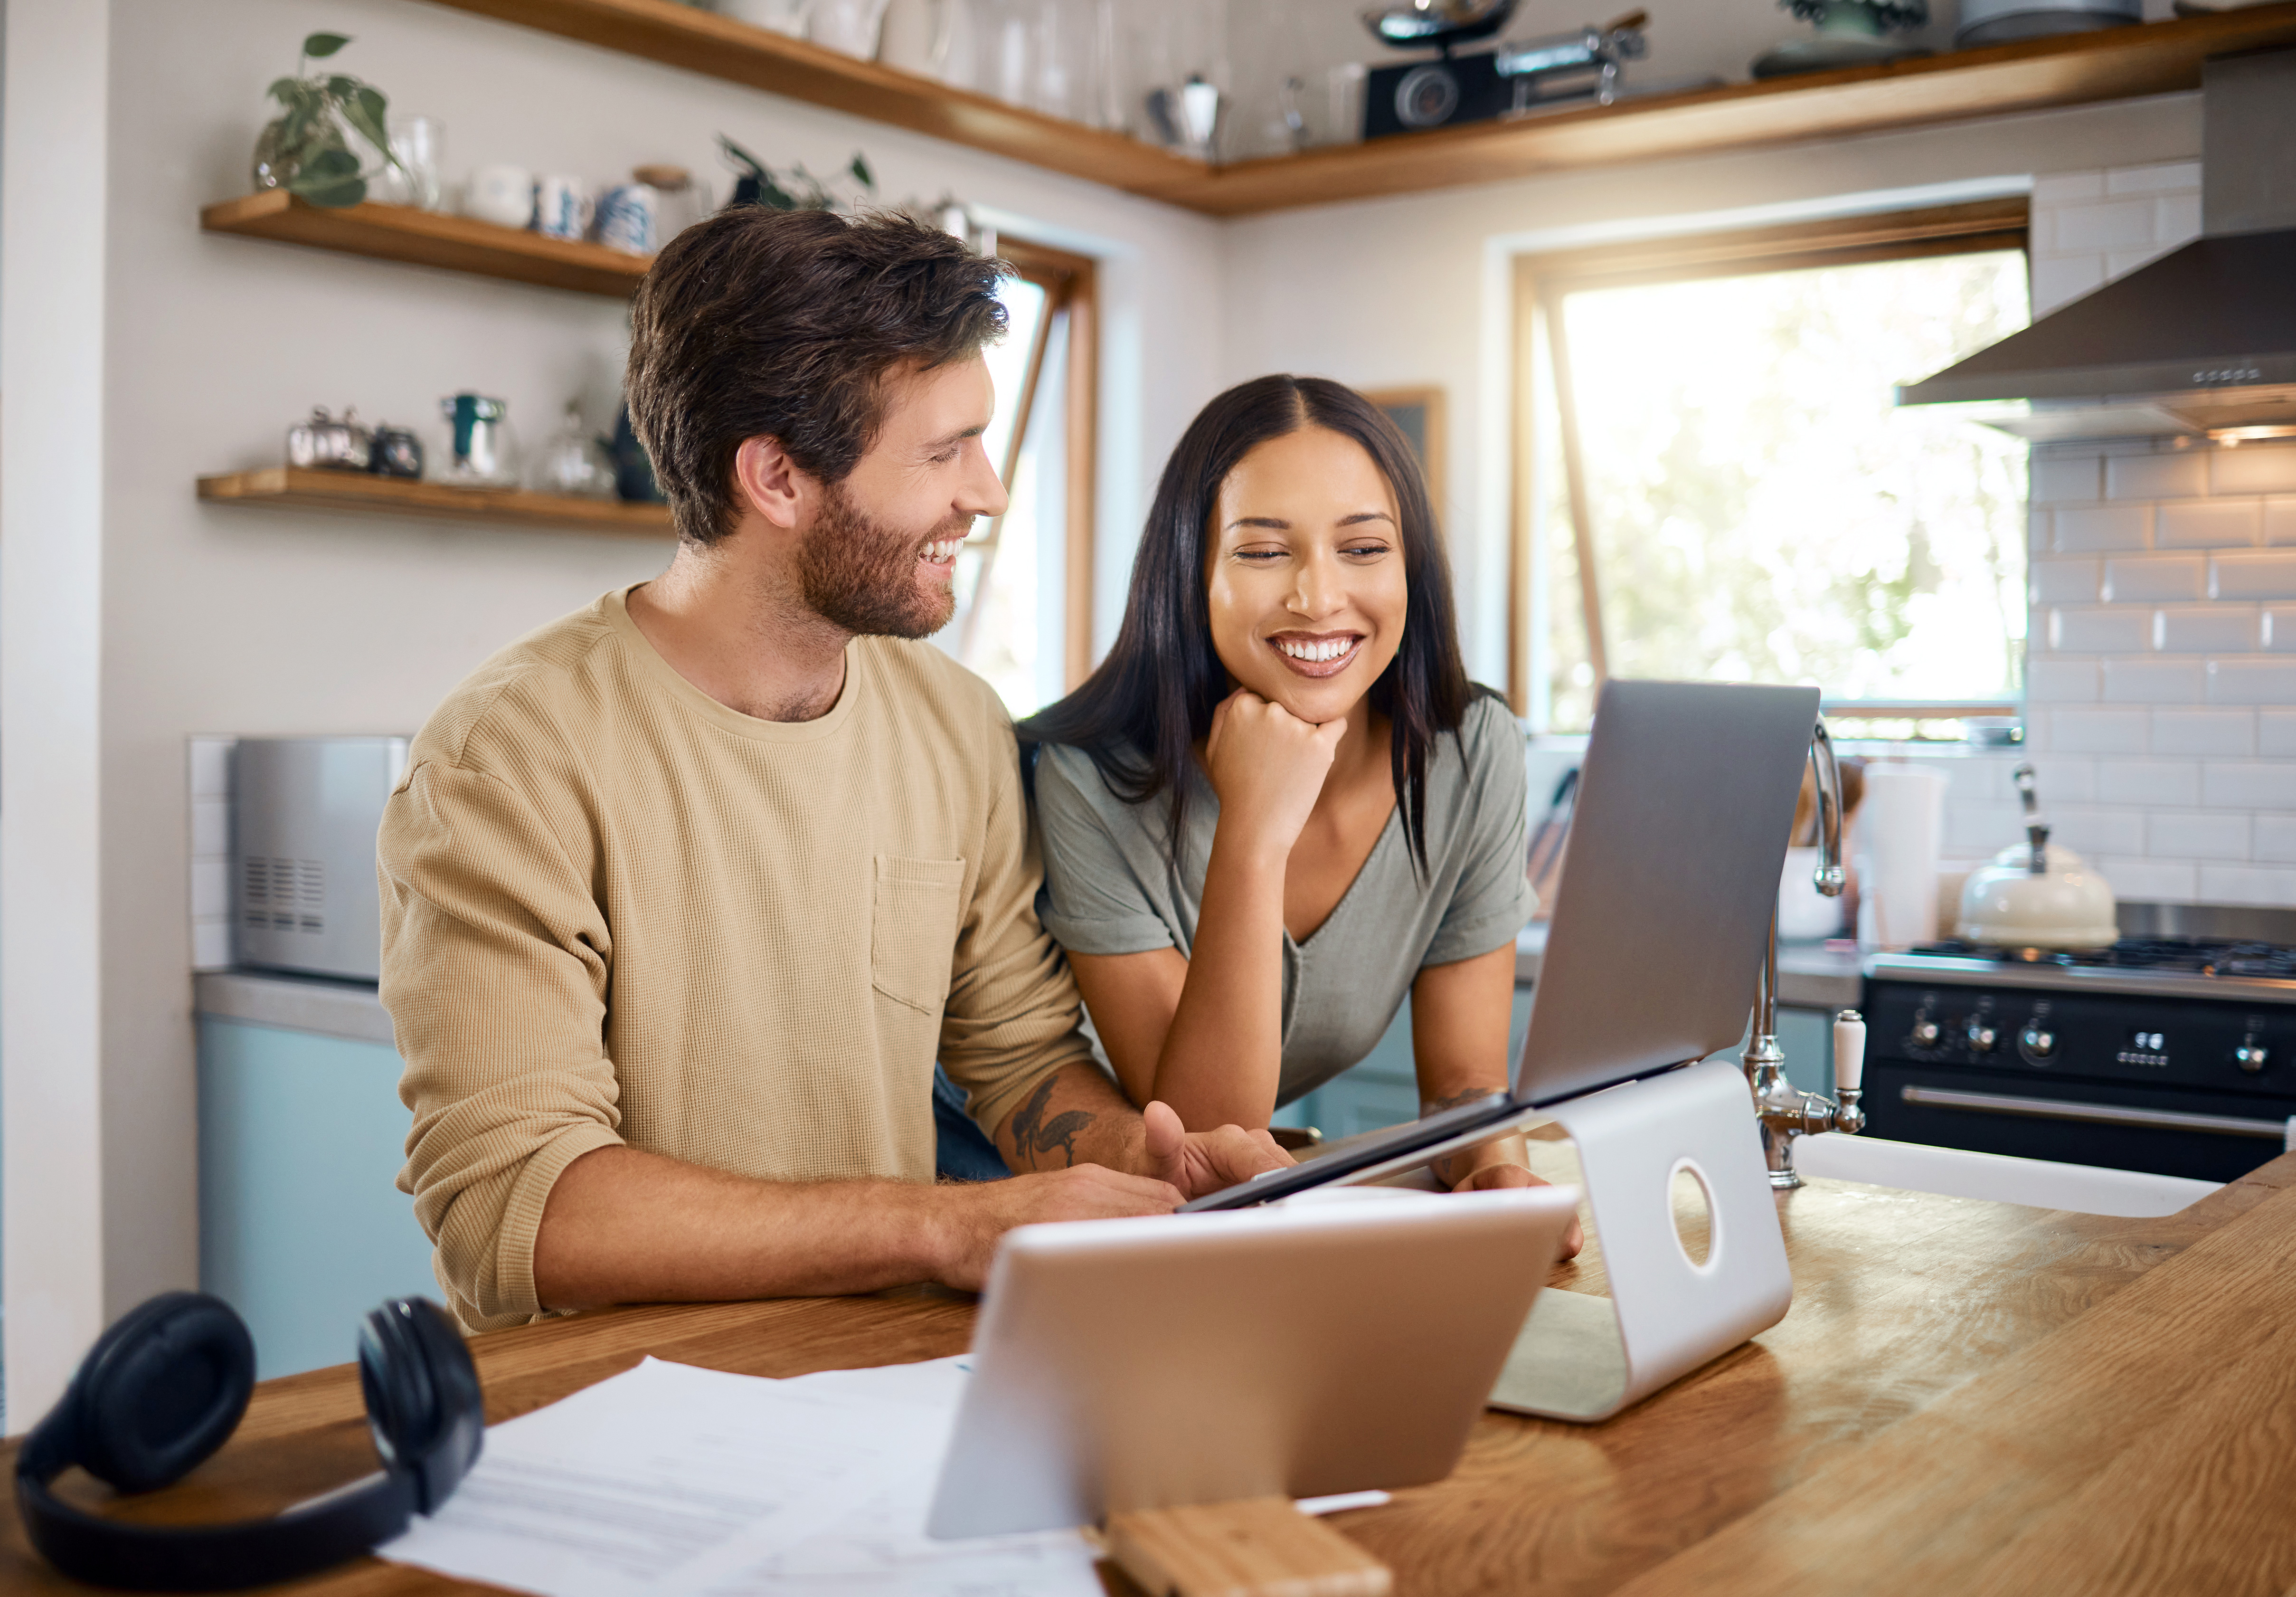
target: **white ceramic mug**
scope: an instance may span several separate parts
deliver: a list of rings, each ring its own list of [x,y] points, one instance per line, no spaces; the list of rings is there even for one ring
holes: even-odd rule
[[[719,0],[718,9],[721,14],[775,32],[792,37],[803,37],[807,31],[808,17],[813,0]]]
[[[881,26],[878,58],[883,64],[922,77],[941,78],[948,68],[956,26],[963,12],[963,0],[890,0]]]
[[[576,241],[586,236],[595,208],[587,186],[578,177],[564,175],[545,175],[537,180],[535,188],[533,227],[548,237]]]
[[[844,54],[866,60],[876,56],[881,26],[889,0],[816,0],[808,22],[809,34],[814,42]]]
[[[535,184],[532,173],[522,168],[505,163],[480,167],[472,173],[465,192],[463,208],[466,215],[500,226],[524,228],[533,221],[535,208]]]

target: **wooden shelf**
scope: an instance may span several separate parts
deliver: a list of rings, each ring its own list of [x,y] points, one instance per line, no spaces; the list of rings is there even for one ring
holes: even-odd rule
[[[406,207],[365,202],[345,208],[320,208],[295,199],[283,190],[272,190],[207,206],[200,216],[203,231],[256,237],[618,298],[627,298],[652,263],[652,257],[633,255],[596,244],[553,239],[537,233]]]
[[[673,535],[668,506],[583,499],[531,492],[469,490],[441,483],[326,470],[275,467],[199,478],[198,498],[216,503],[463,521],[666,539]]]
[[[922,133],[1150,197],[1176,200],[1201,185],[1208,172],[1204,164],[1119,134],[1041,114],[670,0],[438,0],[444,4]]]
[[[2296,0],[2187,19],[2044,38],[1909,61],[1580,108],[1212,168],[1121,136],[1044,116],[668,0],[434,0],[441,4],[888,123],[1210,214],[1229,216],[1514,178],[1583,167],[1792,143],[2197,88],[2207,55],[2296,42]]]
[[[1495,182],[1571,169],[1811,141],[2199,88],[2205,58],[2239,50],[2296,43],[2296,3],[2284,0],[2241,11],[1955,52],[1893,63],[1784,78],[1392,137],[1354,146],[1237,163],[1218,169],[1191,202],[1218,214],[1234,215],[1468,184]]]

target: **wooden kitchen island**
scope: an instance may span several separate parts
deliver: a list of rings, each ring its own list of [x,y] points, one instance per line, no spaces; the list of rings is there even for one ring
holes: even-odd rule
[[[1402,1593],[1905,1593],[1910,1597],[2034,1593],[2288,1593],[2296,1584],[2296,1155],[2287,1155],[2174,1217],[2140,1222],[2070,1214],[1818,1180],[1779,1200],[1798,1288],[1784,1323],[1610,1423],[1587,1428],[1487,1412],[1454,1477],[1332,1522],[1393,1568]],[[775,1376],[951,1354],[967,1346],[972,1299],[914,1288],[863,1298],[614,1310],[482,1337],[473,1343],[492,1422],[528,1412],[653,1355],[734,1371]],[[178,1521],[267,1511],[372,1469],[355,1373],[348,1365],[264,1383],[236,1439],[184,1484],[117,1511]],[[297,1589],[356,1597],[440,1593],[455,1582],[365,1559]],[[11,1504],[0,1545],[0,1592],[76,1590],[29,1553]],[[1599,1256],[1557,1268],[1555,1288],[1603,1291]],[[1535,1144],[1545,1173],[1572,1174],[1567,1144]],[[58,1489],[95,1503],[103,1489],[74,1471]]]

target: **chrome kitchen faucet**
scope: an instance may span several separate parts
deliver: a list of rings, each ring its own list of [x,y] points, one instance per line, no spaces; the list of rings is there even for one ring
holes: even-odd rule
[[[1833,1029],[1837,1099],[1795,1090],[1784,1073],[1784,1056],[1776,1039],[1778,917],[1773,901],[1767,944],[1753,1014],[1752,1038],[1742,1058],[1759,1124],[1766,1165],[1773,1189],[1790,1190],[1804,1183],[1793,1165],[1792,1138],[1831,1131],[1856,1135],[1866,1124],[1861,1090],[1866,1025],[1857,1009],[1839,1010]],[[1830,736],[1821,718],[1814,728],[1810,758],[1816,765],[1820,860],[1814,879],[1818,893],[1838,898],[1847,885],[1841,853],[1843,822],[1841,772]]]

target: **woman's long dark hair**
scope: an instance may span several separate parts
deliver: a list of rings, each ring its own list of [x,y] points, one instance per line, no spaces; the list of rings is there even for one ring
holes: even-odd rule
[[[1357,391],[1330,380],[1278,375],[1247,382],[1216,397],[1191,424],[1165,466],[1136,558],[1126,613],[1111,654],[1078,689],[1019,726],[1024,743],[1072,745],[1087,753],[1112,794],[1136,805],[1171,791],[1168,848],[1178,868],[1192,745],[1208,735],[1214,712],[1232,686],[1214,646],[1208,601],[1207,545],[1220,486],[1254,447],[1314,425],[1355,440],[1378,466],[1395,493],[1407,589],[1406,623],[1398,654],[1368,690],[1369,702],[1390,720],[1393,779],[1414,866],[1425,869],[1425,774],[1431,748],[1442,734],[1458,732],[1472,693],[1459,649],[1449,573],[1424,477],[1408,442],[1387,416]]]

